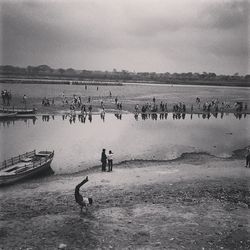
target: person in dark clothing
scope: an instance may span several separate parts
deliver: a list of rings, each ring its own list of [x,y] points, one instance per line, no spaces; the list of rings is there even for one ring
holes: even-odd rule
[[[88,183],[88,175],[84,180],[75,187],[75,199],[76,203],[78,203],[81,209],[81,213],[84,206],[87,212],[87,207],[88,205],[92,205],[93,201],[93,199],[91,198],[87,198],[82,196],[79,191],[80,191],[80,187],[86,183],[87,181]]]
[[[102,171],[106,171],[107,157],[105,152],[105,148],[104,150],[103,148],[101,157],[102,167]]]
[[[244,167],[248,168],[249,167],[250,169],[250,151],[248,151],[248,154],[246,156],[246,166]]]

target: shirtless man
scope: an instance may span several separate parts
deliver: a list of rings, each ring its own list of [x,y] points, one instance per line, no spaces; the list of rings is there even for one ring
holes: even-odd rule
[[[75,187],[75,199],[76,203],[78,203],[81,209],[81,213],[84,206],[86,210],[87,213],[87,207],[88,205],[92,205],[93,201],[93,199],[91,198],[84,197],[79,193],[80,189],[80,187],[86,183],[87,181],[88,183],[88,175],[84,180]]]

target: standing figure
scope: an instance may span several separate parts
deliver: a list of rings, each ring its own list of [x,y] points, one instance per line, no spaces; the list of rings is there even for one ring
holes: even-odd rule
[[[249,148],[246,156],[246,168],[248,168],[249,167],[250,169],[250,150]]]
[[[102,167],[102,171],[106,171],[107,157],[105,152],[105,148],[104,150],[103,148],[101,157]]]
[[[25,110],[27,106],[26,107],[27,103],[27,97],[24,93],[23,100],[23,102],[25,106]]]
[[[1,93],[3,105],[5,105],[5,98],[6,100],[5,95],[5,90],[2,90]]]
[[[112,171],[113,163],[113,154],[111,150],[109,150],[109,153],[107,157],[108,161],[108,170],[109,172]]]
[[[86,183],[87,181],[88,183],[88,175],[82,182],[75,187],[75,199],[76,203],[78,203],[81,209],[81,213],[84,206],[86,210],[87,213],[87,207],[88,205],[92,205],[93,201],[93,199],[91,198],[82,197],[82,196],[79,191],[80,191],[80,187]]]
[[[7,91],[7,105],[10,106],[10,102],[12,98],[11,91]]]

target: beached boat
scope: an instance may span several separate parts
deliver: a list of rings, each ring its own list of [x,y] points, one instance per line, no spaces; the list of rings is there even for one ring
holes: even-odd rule
[[[23,114],[27,115],[30,114],[34,114],[36,113],[36,109],[35,108],[31,109],[19,109],[7,107],[2,107],[0,110],[0,112],[4,113],[8,113],[8,114],[12,113],[16,113],[20,115],[25,115]]]
[[[50,165],[53,159],[54,153],[54,151],[41,151],[37,153],[34,149],[33,151],[14,157],[4,161],[0,166],[0,185],[4,185],[13,183],[26,178],[29,177],[33,176],[50,169]]]
[[[7,119],[16,117],[17,113],[0,113],[0,120],[3,119]]]

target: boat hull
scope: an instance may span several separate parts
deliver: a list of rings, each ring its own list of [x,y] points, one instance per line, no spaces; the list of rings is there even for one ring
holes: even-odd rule
[[[11,119],[16,117],[17,113],[0,113],[0,120]]]
[[[0,108],[0,112],[5,113],[16,113],[20,115],[25,115],[23,114],[27,115],[30,114],[34,114],[36,113],[36,109],[16,109],[6,108],[2,108],[1,110]]]
[[[31,168],[26,171],[14,174],[8,175],[0,175],[0,186],[2,186],[12,184],[22,180],[27,179],[34,176],[37,176],[48,171],[49,170],[51,170],[51,166],[50,166],[53,159],[54,153],[48,158],[48,160],[47,161],[40,165],[33,168]]]

